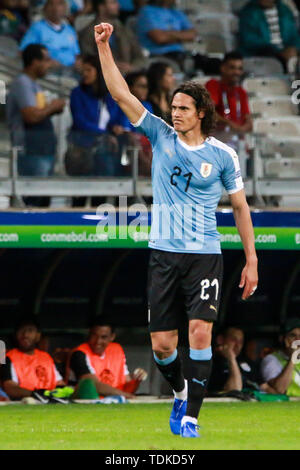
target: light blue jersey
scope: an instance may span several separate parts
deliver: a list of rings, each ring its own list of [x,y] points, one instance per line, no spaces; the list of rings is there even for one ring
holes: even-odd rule
[[[224,187],[230,195],[241,190],[243,186],[237,154],[233,149],[213,137],[207,138],[203,144],[194,147],[189,146],[180,139],[174,129],[159,118],[145,110],[139,121],[133,125],[150,139],[153,151],[152,172],[153,200],[151,230],[148,247],[160,250],[181,253],[199,253],[214,254],[221,253],[219,234],[217,230],[215,212]]]

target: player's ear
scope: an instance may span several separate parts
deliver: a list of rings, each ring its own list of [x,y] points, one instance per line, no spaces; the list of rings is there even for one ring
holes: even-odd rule
[[[201,110],[198,114],[199,118],[199,119],[203,119],[205,115],[205,112]]]

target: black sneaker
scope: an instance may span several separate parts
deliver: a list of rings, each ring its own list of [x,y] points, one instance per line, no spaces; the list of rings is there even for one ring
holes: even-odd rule
[[[31,393],[32,397],[34,398],[38,401],[43,404],[48,404],[50,400],[49,399],[48,397],[44,396],[44,390],[36,390]]]
[[[67,398],[58,397],[50,395],[49,399],[49,403],[54,404],[69,404],[70,402],[71,401]]]

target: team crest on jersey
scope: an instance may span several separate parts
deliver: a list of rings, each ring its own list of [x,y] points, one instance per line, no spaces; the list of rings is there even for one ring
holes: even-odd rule
[[[202,163],[200,169],[200,173],[203,178],[208,178],[206,177],[210,176],[212,169],[212,164],[206,163]]]

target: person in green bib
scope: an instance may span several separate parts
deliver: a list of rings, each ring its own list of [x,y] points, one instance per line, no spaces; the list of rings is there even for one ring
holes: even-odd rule
[[[295,318],[290,318],[286,323],[283,330],[283,333],[280,338],[283,347],[268,355],[262,360],[261,367],[261,373],[264,380],[278,394],[285,394],[292,397],[300,397],[300,317]]]

